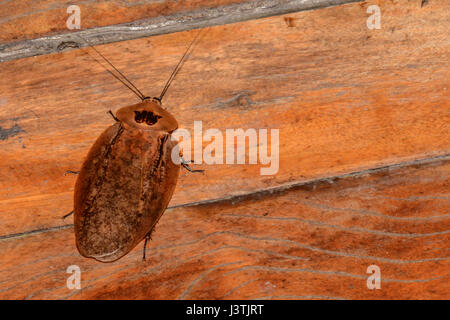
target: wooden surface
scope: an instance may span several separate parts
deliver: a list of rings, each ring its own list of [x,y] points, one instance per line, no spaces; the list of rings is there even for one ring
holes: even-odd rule
[[[168,210],[157,227],[149,248],[148,261],[142,262],[142,244],[117,263],[104,264],[80,257],[74,246],[73,228],[45,232],[2,241],[0,253],[2,267],[0,296],[5,299],[251,299],[259,298],[378,299],[449,299],[449,259],[448,252],[450,220],[448,212],[450,160],[433,161],[433,163],[381,171],[370,174],[318,183],[310,183],[286,192],[228,202]],[[82,290],[68,290],[64,284],[68,276],[65,269],[70,265],[78,265],[82,271]],[[370,290],[366,288],[367,266],[375,264],[381,269],[381,290]]]
[[[42,1],[26,0],[24,1],[3,1],[0,5],[0,27],[2,31],[0,38],[0,42],[7,42],[28,39],[57,34],[61,32],[67,32],[66,21],[69,16],[66,10],[71,5],[78,5],[81,13],[81,27],[84,29],[130,22],[141,19],[173,14],[198,9],[214,7],[244,2],[244,0],[201,0],[187,1],[167,0],[157,1],[153,0],[135,1],[130,0],[120,1],[83,1],[77,2],[64,0],[60,1],[48,0]]]
[[[77,170],[96,137],[113,121],[105,112],[136,102],[136,98],[80,50],[4,62],[0,71],[0,298],[168,298],[339,298],[352,299],[391,298],[449,299],[449,191],[450,118],[448,57],[450,40],[448,36],[449,2],[432,1],[422,9],[419,1],[378,1],[382,14],[382,30],[368,30],[366,24],[368,3],[352,4],[213,27],[205,35],[167,93],[164,105],[176,116],[181,127],[192,129],[194,120],[203,120],[203,128],[278,128],[280,132],[280,170],[275,176],[260,176],[260,165],[203,165],[204,175],[181,174],[171,205],[178,208],[168,210],[159,223],[150,246],[151,260],[141,263],[141,246],[123,260],[107,265],[81,258],[75,250],[72,223],[59,218],[72,209],[74,176],[64,176],[65,170]],[[146,94],[156,96],[196,30],[98,46],[100,50]],[[65,287],[66,267],[75,263],[82,267],[83,291],[70,291]],[[382,290],[366,289],[366,267],[376,263],[382,270]],[[341,175],[333,184],[318,181]],[[388,166],[377,173],[370,169]]]
[[[134,2],[114,1],[85,1],[81,3],[79,23],[81,30],[77,29],[67,30],[66,21],[69,16],[65,10],[68,3],[40,1],[27,8],[20,14],[1,18],[0,12],[0,26],[7,30],[4,37],[4,41],[0,40],[0,62],[70,50],[86,46],[85,42],[80,39],[86,39],[90,44],[97,45],[148,37],[157,35],[227,24],[306,10],[321,8],[355,2],[359,2],[363,0],[253,0],[249,1],[229,0],[213,1],[209,0],[189,1],[145,1]],[[0,4],[0,9],[6,10],[18,7],[20,12],[24,8],[8,1]],[[26,20],[23,24],[16,20]],[[21,36],[25,38],[13,41]],[[27,39],[32,36],[39,38]]]

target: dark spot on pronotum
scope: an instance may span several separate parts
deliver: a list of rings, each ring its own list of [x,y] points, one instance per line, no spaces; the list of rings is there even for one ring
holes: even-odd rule
[[[421,8],[427,5],[429,1],[430,0],[422,0],[421,3]]]
[[[135,116],[135,120],[137,123],[141,123],[143,122],[142,117],[143,119],[143,112],[135,111],[134,110]]]
[[[148,125],[152,125],[156,123],[160,118],[163,118],[161,116],[157,115],[150,111],[142,110],[144,111],[134,111],[135,115],[135,120],[137,123],[141,123],[145,122]]]
[[[13,124],[15,125],[8,129],[2,129],[4,128],[0,127],[0,140],[6,140],[11,137],[13,137],[22,132],[24,132],[24,131],[19,125],[15,124]]]

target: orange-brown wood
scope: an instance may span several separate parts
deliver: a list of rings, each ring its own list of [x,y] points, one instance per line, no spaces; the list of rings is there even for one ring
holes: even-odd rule
[[[157,227],[149,247],[147,262],[142,262],[142,244],[118,262],[104,264],[80,257],[73,244],[73,228],[45,232],[0,241],[0,298],[7,299],[250,299],[258,298],[329,299],[449,299],[449,207],[450,197],[449,190],[450,160],[400,168],[383,170],[369,174],[308,184],[283,193],[264,194],[235,201],[168,210]],[[78,265],[81,269],[81,290],[68,290],[66,268],[71,265]],[[381,272],[381,290],[369,290],[366,285],[369,265],[377,265]]]
[[[279,170],[275,176],[260,176],[260,169],[264,165],[204,165],[205,174],[192,175],[184,172],[181,176],[170,206],[226,197],[379,166],[450,153],[449,70],[444,67],[448,51],[447,27],[435,21],[444,21],[450,14],[448,2],[435,2],[422,9],[413,2],[380,2],[384,17],[382,30],[368,30],[366,26],[366,5],[354,4],[288,15],[295,20],[296,27],[288,27],[281,16],[210,28],[168,91],[163,104],[177,119],[180,127],[192,130],[194,120],[203,120],[203,130],[216,127],[224,132],[226,128],[276,128],[280,129]],[[0,124],[2,135],[0,154],[0,235],[14,234],[71,223],[59,218],[73,208],[72,197],[76,176],[64,176],[65,170],[78,170],[89,148],[101,132],[114,121],[106,112],[135,102],[137,98],[81,51],[71,52],[42,56],[2,63],[0,83]],[[118,43],[99,47],[146,95],[158,95],[173,68],[196,32],[194,31]],[[333,26],[334,32],[329,32],[328,26]]]
[[[136,20],[191,11],[195,10],[244,2],[243,0],[200,0],[180,1],[172,0],[154,1],[150,0],[138,1],[82,1],[78,2],[63,0],[65,1],[46,0],[42,1],[24,0],[19,2],[15,1],[3,1],[0,5],[0,27],[2,31],[0,35],[0,42],[8,42],[39,37],[68,31],[66,22],[70,15],[66,9],[71,5],[77,5],[80,9],[81,27],[85,29],[131,22]]]
[[[450,17],[450,2],[431,0],[422,8],[419,1],[380,0],[272,17],[210,28],[196,47],[164,98],[163,104],[176,118],[180,127],[192,130],[194,120],[203,120],[203,133],[209,128],[280,129],[279,170],[275,176],[260,176],[260,169],[267,165],[194,165],[207,171],[202,174],[181,173],[169,210],[162,217],[150,242],[148,261],[142,264],[142,244],[117,263],[103,264],[81,257],[76,251],[72,219],[60,219],[73,208],[73,189],[76,177],[64,174],[67,169],[78,171],[92,143],[113,121],[107,112],[138,102],[136,97],[80,50],[0,63],[0,299],[132,298],[189,299],[290,298],[294,299],[449,298],[449,227],[450,113],[448,55],[450,44],[446,22]],[[197,30],[99,46],[100,50],[148,96],[159,95],[171,71]],[[82,291],[66,289],[67,266],[80,265],[82,272]],[[382,272],[382,290],[367,290],[367,266],[377,264]],[[368,5],[379,4],[382,13],[381,30],[369,30],[366,25]],[[387,169],[374,172],[370,169],[388,165]],[[45,32],[35,29],[29,35]]]

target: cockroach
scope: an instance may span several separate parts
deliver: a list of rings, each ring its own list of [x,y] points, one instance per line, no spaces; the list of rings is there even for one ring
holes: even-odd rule
[[[97,54],[113,68],[115,72],[105,69],[141,99],[142,102],[121,108],[114,114],[109,111],[115,122],[102,133],[90,149],[78,173],[74,193],[74,226],[77,249],[82,256],[95,259],[101,262],[113,262],[126,255],[144,239],[143,260],[145,260],[146,245],[158,221],[166,209],[176,186],[181,165],[192,172],[200,172],[204,170],[191,170],[187,163],[180,157],[180,164],[174,163],[170,156],[177,143],[171,139],[171,133],[179,127],[174,116],[162,107],[162,100],[169,87],[185,60],[190,49],[200,35],[201,30],[194,38],[181,58],[170,76],[159,97],[147,97],[95,48],[83,39]],[[93,57],[98,63],[103,64]]]

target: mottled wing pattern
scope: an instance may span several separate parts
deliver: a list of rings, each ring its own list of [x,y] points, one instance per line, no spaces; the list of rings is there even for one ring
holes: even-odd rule
[[[180,166],[173,163],[171,159],[171,152],[176,143],[170,140],[170,134],[162,131],[146,131],[130,128],[124,129],[121,124],[117,123],[108,128],[97,140],[89,152],[80,172],[75,188],[75,201],[74,205],[75,219],[75,232],[78,251],[84,256],[91,257],[104,262],[114,261],[131,251],[155,225],[167,207],[176,185]]]

